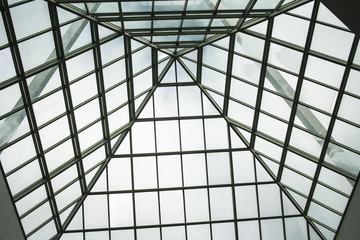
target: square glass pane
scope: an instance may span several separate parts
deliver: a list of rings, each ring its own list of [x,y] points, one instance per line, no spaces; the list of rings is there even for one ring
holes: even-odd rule
[[[208,221],[209,219],[208,193],[206,189],[195,189],[191,190],[185,190],[185,200],[186,218],[187,222],[191,222]]]

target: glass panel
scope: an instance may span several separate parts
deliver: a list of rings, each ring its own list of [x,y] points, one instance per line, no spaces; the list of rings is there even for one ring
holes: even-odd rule
[[[129,158],[116,158],[109,162],[107,170],[108,172],[108,179],[109,189],[110,191],[117,190],[127,190],[131,189],[132,184],[131,181],[131,175],[132,177],[131,170],[131,163]]]
[[[28,160],[29,160],[36,155],[34,144],[31,136],[30,136],[18,142],[3,150],[0,155],[1,163],[5,173],[9,172],[10,171],[24,163]]]
[[[255,87],[251,85],[245,83],[241,81],[235,80],[237,79],[232,78],[231,81],[230,93],[230,97],[232,97],[243,102],[252,106],[255,106],[256,102],[257,90],[259,90]]]
[[[177,116],[178,114],[177,103],[177,99],[176,88],[174,87],[161,87],[156,90],[154,94],[155,106],[155,116],[158,117],[162,117]]]
[[[22,224],[24,228],[25,234],[27,234],[33,230],[47,220],[52,217],[50,206],[48,202],[46,202],[21,220]]]
[[[218,224],[212,224],[212,230],[213,240],[235,240],[235,233],[234,224],[232,223],[222,223]]]
[[[162,228],[162,239],[165,240],[184,240],[186,239],[185,234],[185,228],[184,226],[181,226],[177,227],[168,227]]]
[[[11,53],[10,48],[6,48],[1,50],[0,51],[0,70],[2,74],[0,74],[0,83],[3,82],[3,81],[15,76],[16,75],[13,61]]]
[[[84,208],[85,228],[95,228],[108,227],[108,211],[107,196],[105,195],[90,195],[85,199],[84,206]]]
[[[231,182],[229,153],[225,152],[224,153],[218,152],[220,153],[207,153],[207,161],[208,171],[209,183],[210,185],[219,184],[230,184]]]
[[[135,63],[137,63],[132,65],[133,69],[133,73],[136,74],[138,72],[151,65],[151,48],[149,47],[147,47],[133,54],[132,55],[132,62]]]
[[[241,221],[243,222],[238,222],[238,231],[239,239],[247,239],[260,240],[259,222],[257,221]]]
[[[19,107],[23,105],[23,101],[22,100],[20,91],[19,86],[18,84],[14,84],[0,91],[0,116],[7,113],[16,107]]]
[[[61,90],[47,97],[40,100],[33,104],[33,107],[36,119],[39,126],[56,117],[57,116],[61,115],[62,113],[66,112],[64,100],[64,97]]]
[[[136,189],[152,188],[156,188],[157,186],[157,165],[155,157],[135,157],[137,158],[133,158],[134,172],[134,184]]]
[[[132,144],[133,152],[135,153],[154,152],[155,150],[154,128],[154,123],[152,122],[136,122],[131,129],[132,139]]]
[[[354,35],[353,33],[347,32],[320,24],[316,24],[315,27],[311,45],[311,49],[335,57],[345,60],[347,60],[350,52],[350,48],[351,48]]]
[[[22,168],[11,175],[7,177],[7,179],[12,195],[15,195],[38,180],[40,180],[42,177],[39,164],[37,160],[35,160],[30,163]]]
[[[302,59],[302,53],[273,43],[270,46],[269,57],[268,61],[269,63],[292,72],[297,73],[299,72]]]
[[[122,10],[124,12],[147,12],[151,11],[152,7],[152,2],[150,1],[138,1],[136,2],[121,2]]]
[[[205,189],[195,189],[193,190],[185,190],[185,200],[186,218],[187,222],[191,222],[208,221],[209,219],[208,197],[207,190]]]
[[[358,124],[360,124],[360,114],[358,111],[354,111],[355,109],[359,109],[360,107],[360,100],[357,98],[352,97],[346,94],[344,94],[342,98],[340,108],[338,114],[338,116],[346,119]]]
[[[65,207],[71,203],[76,200],[80,200],[78,198],[82,195],[80,187],[80,183],[77,181],[56,196],[56,200],[57,204],[59,210],[61,210]]]
[[[110,218],[110,227],[116,227],[131,226],[134,224],[133,221],[133,209],[132,194],[111,194],[109,196]]]
[[[179,155],[171,155],[169,156],[158,156],[159,186],[160,188],[169,187],[181,187],[182,185],[182,176],[181,167],[182,167]]]
[[[229,142],[228,135],[228,128],[227,124],[225,120],[218,118],[220,119],[205,119],[205,132],[206,148],[209,149],[214,149],[227,148],[229,147],[228,142]]]
[[[309,21],[299,18],[284,14],[282,14],[274,18],[274,25],[273,29],[272,36],[300,46],[305,46],[305,41],[306,41],[309,23]]]
[[[254,9],[273,9],[279,4],[280,0],[271,1],[267,0],[258,0],[253,8]]]
[[[210,226],[208,225],[188,225],[187,228],[187,239],[190,240],[208,239],[211,239],[210,232]]]
[[[204,149],[204,140],[203,133],[202,128],[203,130],[203,125],[201,120],[181,120],[180,122],[181,136],[181,141],[182,149],[183,151],[194,150],[199,150]]]
[[[105,64],[111,61],[124,55],[124,46],[123,37],[120,37],[105,43],[100,46],[101,52],[102,64]]]
[[[19,39],[35,33],[43,30],[51,26],[48,5],[46,2],[40,1],[33,1],[25,4],[19,5],[10,9],[11,15],[15,30],[17,38]],[[36,14],[32,13],[36,12]]]
[[[232,71],[232,75],[233,75],[251,82],[255,84],[258,84],[260,75],[260,71],[261,67],[260,63],[256,62],[240,56],[234,54]]]
[[[135,195],[136,219],[136,224],[141,226],[142,225],[152,225],[157,224],[159,223],[159,219],[158,198],[158,194],[155,192],[150,192],[146,193],[136,193]]]
[[[352,125],[351,125],[339,120],[336,120],[333,131],[332,136],[334,140],[347,146],[356,150],[360,151],[360,129]]]
[[[219,220],[232,219],[233,217],[233,210],[232,193],[231,188],[211,188],[210,191],[210,204],[211,214],[212,220]]]
[[[265,240],[270,240],[277,239],[279,240],[284,239],[283,233],[283,229],[282,220],[280,219],[271,219],[269,220],[261,220],[261,227],[262,239]]]
[[[342,80],[345,68],[342,66],[316,57],[310,56],[309,56],[306,67],[305,76],[309,77],[317,81],[339,88]]]
[[[360,96],[360,81],[358,80],[360,77],[360,71],[356,71],[353,69],[351,69],[348,78],[346,86],[346,91],[350,92],[359,96]],[[360,47],[358,48],[359,50],[360,48]],[[360,50],[358,51],[359,53],[360,51]]]
[[[253,156],[251,152],[247,151],[242,151],[240,152],[233,152],[232,155],[233,162],[234,178],[235,183],[250,182],[255,182],[254,163]]]
[[[313,218],[330,227],[334,229],[337,229],[340,221],[342,217],[328,210],[313,202],[311,202],[308,215]]]
[[[99,103],[98,99],[96,99],[79,108],[75,110],[75,117],[77,129],[81,129],[95,120],[99,119],[100,118],[100,114]]]
[[[29,210],[42,201],[46,199],[47,199],[47,194],[44,185],[43,185],[38,188],[34,190],[23,198],[16,202],[16,206],[18,213],[20,216],[22,215]]]
[[[238,219],[245,218],[257,217],[258,215],[257,202],[257,196],[255,186],[243,186],[241,187],[235,187],[236,206],[237,216]]]
[[[203,63],[206,64],[207,64],[220,70],[225,71],[227,70],[227,65],[228,53],[225,51],[216,47],[214,47],[210,45],[203,47]]]
[[[34,38],[28,40],[19,44],[19,48],[22,59],[22,62],[25,70],[28,70],[37,66],[53,59],[56,57],[54,50],[55,46],[54,44],[52,32],[47,32],[49,33],[42,34]]]
[[[178,151],[180,146],[179,137],[179,128],[178,121],[156,121],[156,139],[157,145],[156,145],[158,153],[159,152],[163,152]]]
[[[342,213],[344,212],[346,205],[348,201],[348,198],[344,197],[345,196],[339,194],[332,190],[319,184],[317,184],[315,190],[313,198],[330,207]]]
[[[78,77],[93,70],[94,70],[94,63],[92,50],[90,50],[80,55],[70,59],[66,61],[68,76],[70,81],[73,80]]]
[[[225,81],[226,77],[225,75],[211,69],[210,68],[202,67],[202,84],[208,87],[218,91],[222,93],[224,93],[225,85]]]
[[[179,102],[179,106],[180,116],[188,116],[201,115],[201,100],[200,91],[197,87],[189,86],[187,87],[180,87],[178,88]]]
[[[183,196],[182,191],[162,191],[164,192],[160,192],[160,202],[161,222],[164,224],[176,223],[180,223],[184,222]]]
[[[281,204],[279,188],[276,184],[267,184],[265,185],[258,185],[259,203],[260,209],[260,216],[264,217],[267,216],[277,216],[282,215],[281,208]]]
[[[206,167],[205,158],[204,154],[186,154],[184,155],[183,156],[183,165],[184,185],[187,186],[197,186],[206,185],[207,181]]]

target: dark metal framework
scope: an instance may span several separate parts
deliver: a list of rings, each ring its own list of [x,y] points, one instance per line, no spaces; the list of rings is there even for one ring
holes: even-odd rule
[[[168,1],[142,1],[151,6],[150,10],[141,12],[125,12],[122,5],[138,1],[98,1],[46,0],[51,25],[46,28],[19,39],[13,20],[13,10],[33,1],[19,1],[11,5],[5,0],[0,0],[1,16],[8,42],[0,46],[0,53],[9,50],[15,75],[0,82],[0,92],[16,86],[20,92],[13,108],[0,116],[0,124],[6,135],[0,137],[0,155],[30,138],[35,154],[14,167],[7,167],[6,159],[1,158],[1,167],[12,193],[12,200],[22,226],[24,238],[38,238],[47,233],[49,238],[60,239],[65,235],[86,239],[88,233],[103,232],[110,239],[115,239],[114,231],[133,230],[133,238],[141,240],[140,231],[146,229],[158,230],[159,239],[167,239],[166,230],[178,227],[183,229],[185,239],[190,239],[190,227],[203,225],[208,226],[210,239],[216,240],[219,226],[231,226],[233,239],[240,239],[242,222],[255,222],[259,239],[268,239],[266,223],[279,220],[282,239],[290,239],[291,233],[287,232],[289,221],[303,218],[304,239],[332,239],[337,232],[339,223],[326,222],[324,214],[330,213],[332,218],[341,219],[357,177],[358,169],[354,166],[328,161],[334,154],[347,152],[360,157],[360,150],[336,139],[334,131],[340,121],[357,130],[360,123],[339,114],[344,96],[360,100],[359,95],[346,88],[351,71],[360,71],[360,66],[354,59],[359,50],[359,36],[353,37],[347,60],[313,48],[315,27],[319,25],[349,33],[345,28],[318,19],[320,2],[314,0],[309,17],[288,11],[313,2],[309,0],[281,1],[273,8],[254,9],[257,1],[248,1],[244,9],[226,9],[221,0],[203,0],[211,9],[186,10],[190,0],[184,0],[182,11],[155,11],[155,4]],[[305,46],[300,46],[274,36],[275,20],[281,14],[305,21],[309,24]],[[50,32],[55,49],[45,61],[30,69],[24,66],[24,57],[19,46]],[[343,67],[343,75],[338,87],[309,77],[306,73],[310,56]],[[337,93],[333,108],[329,111],[313,106],[301,98],[305,81]],[[111,197],[131,195],[132,225],[112,226]],[[160,158],[166,156],[180,158],[181,185],[167,187],[161,185]],[[193,155],[204,156],[206,184],[186,185],[185,157]],[[158,220],[150,224],[138,224],[138,195],[156,193]],[[111,162],[130,159],[130,189],[110,189]],[[208,220],[190,221],[187,207],[189,191],[206,191]],[[136,187],[137,167],[134,162],[141,158],[155,159],[155,185],[147,188]],[[93,197],[105,197],[107,226],[89,227],[87,217],[89,210],[87,199]],[[294,71],[271,61],[274,44],[303,55],[298,70]],[[163,194],[175,192],[181,195],[182,221],[169,223],[162,216],[164,209]],[[225,153],[228,158],[229,181],[213,184],[210,169],[210,154]],[[63,96],[64,111],[42,122],[34,108],[59,93]],[[256,216],[239,217],[238,189],[254,188],[256,203]],[[254,182],[237,182],[235,162],[237,153],[250,153]],[[192,88],[198,89],[201,114],[182,115],[181,91]],[[160,151],[161,124],[170,122],[176,125],[178,149],[165,151]],[[183,123],[200,122],[203,148],[186,149]],[[176,114],[169,116],[159,115],[158,89],[175,90]],[[218,218],[214,212],[214,191],[229,190],[232,217]],[[280,214],[266,216],[262,214],[264,188],[276,186],[275,197],[279,198]],[[212,130],[207,125],[211,120],[226,123],[226,147],[212,148],[209,139]],[[142,131],[153,136],[154,148],[149,152],[139,152],[136,148],[138,137],[133,129],[141,124],[151,125],[151,131]],[[234,63],[237,58],[244,59],[260,66],[257,84],[237,73]],[[290,112],[287,120],[264,108],[264,94],[279,98],[289,106]],[[293,143],[294,131],[313,137],[321,147],[318,157]],[[16,191],[12,178],[34,165],[38,166],[41,176]],[[65,118],[69,134],[48,146],[43,133]],[[262,41],[262,56],[258,58],[240,51],[243,35]],[[94,76],[96,93],[77,103],[75,86]],[[286,126],[284,138],[280,139],[275,135],[260,128],[264,116]],[[233,94],[233,84],[240,83],[256,89],[255,103],[251,103]],[[92,55],[91,68],[73,77],[71,62],[86,54]],[[62,148],[69,141],[72,147],[65,150],[73,154],[52,170],[51,153]],[[316,195],[320,187],[343,201],[344,208],[340,209]],[[221,69],[208,59],[208,51],[221,51],[227,60],[226,69]],[[235,117],[233,107],[237,104],[253,113],[252,123],[248,124]],[[39,209],[49,206],[51,215],[29,229],[27,220],[36,215]],[[79,120],[79,112],[92,103],[96,102],[97,117],[90,117],[84,125]],[[312,175],[291,165],[289,155],[295,155],[314,168]],[[224,89],[216,88],[205,79],[210,71],[224,77]],[[291,183],[285,176],[289,173],[311,183],[306,192]],[[45,189],[46,196],[33,201],[31,206],[21,207],[38,189]],[[326,177],[324,172],[330,173],[349,185],[346,190],[339,187]],[[45,93],[41,93],[51,81],[58,68],[59,85]],[[278,160],[266,149],[261,149],[260,142],[265,142],[274,149],[281,149]],[[156,27],[155,21],[179,20],[179,26]],[[99,12],[102,2],[118,6],[115,12]],[[121,68],[125,71],[122,77],[116,76],[113,84],[107,74]],[[185,21],[208,21],[205,26],[183,26]],[[284,87],[288,82],[285,73],[297,79],[295,87]],[[122,52],[115,48],[104,50],[107,45],[120,40]],[[150,26],[145,28],[130,28],[127,24],[142,22]],[[266,22],[266,32],[255,31],[252,27]],[[60,10],[74,14],[66,20],[61,20]],[[18,128],[24,120],[29,128],[17,135]],[[296,212],[288,213],[284,202],[288,200]],[[79,216],[81,228],[69,227]],[[158,41],[159,37],[176,36],[170,41]],[[77,40],[88,38],[88,43],[77,46]],[[207,103],[216,111],[208,114]],[[329,120],[325,127],[319,115]],[[111,57],[111,49],[122,54]],[[211,25],[218,19],[224,26]],[[91,35],[83,37],[87,26]],[[69,172],[74,170],[76,174],[67,177]],[[94,135],[91,129],[101,130]],[[129,152],[120,151],[123,145]],[[104,188],[97,187],[102,180]],[[187,75],[188,81],[181,81]],[[149,114],[143,118],[142,112]],[[190,40],[183,40],[188,35]]]

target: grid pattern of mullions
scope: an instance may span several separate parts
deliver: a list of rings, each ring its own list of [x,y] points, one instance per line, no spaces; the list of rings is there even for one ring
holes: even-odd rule
[[[91,10],[89,6],[95,3],[92,1],[76,1],[77,4],[85,4],[84,9],[86,13],[100,23],[119,23],[118,25],[133,37],[143,37],[147,39],[158,48],[163,49],[169,49],[175,53],[183,48],[195,48],[200,44],[220,36],[226,35],[239,30],[246,19],[254,18],[257,19],[265,18],[270,14],[276,13],[280,8],[284,1],[279,1],[276,6],[268,7],[265,6],[252,9],[257,2],[252,0],[244,3],[231,5],[227,2],[219,0],[208,0],[201,2],[201,6],[209,9],[199,9],[193,1],[186,0],[175,3],[156,1],[145,1],[137,3],[134,1],[105,1],[107,8],[101,11]],[[61,5],[76,3],[71,1],[56,0],[56,3]],[[164,21],[169,21],[173,24],[164,25]],[[213,24],[215,19],[221,22]],[[207,24],[200,23],[208,20]],[[189,25],[190,20],[194,26]],[[137,21],[142,25],[136,25]],[[196,27],[197,21],[200,25]],[[174,36],[171,40],[168,38]]]
[[[226,119],[230,127],[234,129],[234,130],[238,136],[238,137],[242,139],[249,149],[253,149],[247,141],[242,135],[236,128],[238,124],[236,123],[232,123],[232,121],[225,115],[224,114],[221,108],[217,107],[217,109],[223,117],[225,119]],[[266,163],[263,162],[260,155],[256,152],[252,150],[252,152],[254,155],[254,162],[259,161],[264,168],[268,171],[274,180],[275,182],[276,180],[271,171],[268,167]],[[307,227],[308,236],[310,234],[309,231],[309,226],[311,226],[317,231],[317,229],[306,214],[304,212],[296,203],[295,205],[299,212],[301,212],[302,216],[307,220],[309,224]],[[205,87],[200,84],[199,83],[199,87],[214,105],[215,106],[217,105],[215,100],[208,93],[205,89],[207,89]],[[295,202],[297,201],[290,195],[285,187],[281,184],[279,185],[281,189],[288,198]],[[281,200],[282,212],[284,211],[283,206],[283,197],[281,194]],[[260,209],[258,195],[257,196],[257,205],[258,209]],[[259,221],[260,237],[261,235],[261,225]],[[321,232],[317,232],[318,234],[323,237]],[[230,44],[234,44],[234,42],[230,41]],[[191,72],[187,69],[189,74],[191,75]],[[285,227],[284,218],[283,220],[283,224]],[[229,48],[234,48],[230,46]],[[285,228],[284,226],[284,230],[285,232]],[[185,64],[184,67],[186,67]],[[259,217],[260,219],[260,214]]]

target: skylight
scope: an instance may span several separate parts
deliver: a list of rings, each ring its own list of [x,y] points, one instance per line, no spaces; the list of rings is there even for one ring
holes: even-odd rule
[[[197,239],[227,240],[248,239],[324,239],[334,239],[360,170],[360,115],[356,110],[360,105],[360,54],[359,39],[319,1],[273,1],[187,0],[165,1],[106,1],[37,0],[33,1],[1,1],[0,40],[0,150],[1,168],[26,239],[134,239],[138,240]]]

